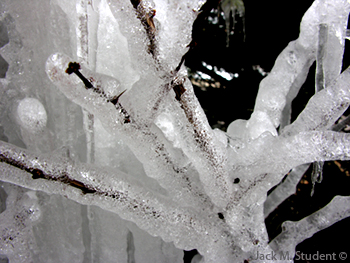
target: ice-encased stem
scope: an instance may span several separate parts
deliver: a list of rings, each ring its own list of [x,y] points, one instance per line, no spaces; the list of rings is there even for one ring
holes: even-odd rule
[[[296,187],[301,178],[307,170],[309,168],[309,164],[302,164],[292,169],[292,171],[287,175],[286,179],[277,186],[268,196],[264,204],[264,214],[265,218],[280,205],[283,201],[296,192]]]
[[[77,18],[76,34],[77,42],[77,57],[82,61],[91,67],[95,69],[95,63],[91,63],[91,58],[96,56],[94,49],[94,45],[89,41],[89,32],[89,20],[91,20],[88,13],[88,2],[84,0],[77,0],[76,4]],[[87,150],[86,157],[89,163],[93,163],[95,158],[94,157],[95,152],[94,125],[94,115],[87,111],[88,110],[83,109],[83,117],[84,129],[86,137],[86,142]]]
[[[281,181],[285,174],[293,168],[306,163],[311,163],[316,161],[339,160],[350,160],[350,134],[330,131],[310,131],[308,132],[301,132],[295,135],[288,137],[271,138],[272,140],[263,148],[260,151],[251,161],[248,169],[244,169],[236,171],[239,175],[246,173],[255,175],[255,176],[240,183],[239,187],[235,193],[234,200],[235,203],[243,203],[243,199],[249,198],[250,194],[260,198],[261,196],[256,194],[257,188],[260,191],[268,191],[271,186],[277,184]],[[257,149],[246,147],[245,151],[251,151]],[[267,157],[270,162],[265,162]],[[246,199],[251,203],[254,199],[250,200]]]
[[[323,170],[324,162],[314,162],[313,165],[313,171],[311,177],[312,186],[311,195],[312,196],[314,192],[315,187],[315,183],[321,183],[323,178]],[[333,125],[331,129],[333,131],[340,131],[348,125],[349,125],[350,121],[350,116],[348,116],[342,121],[337,124]]]
[[[298,39],[290,43],[288,46],[278,57],[273,68],[269,74],[260,84],[254,111],[264,112],[270,119],[274,127],[262,128],[261,135],[265,130],[270,130],[279,126],[281,121],[282,112],[287,102],[286,98],[293,86],[297,83],[298,90],[303,83],[302,79],[305,79],[305,73],[316,58],[317,40],[319,29],[319,24],[331,24],[333,30],[328,30],[333,33],[327,35],[327,43],[331,41],[335,45],[331,44],[327,45],[327,52],[331,54],[324,58],[323,71],[327,70],[327,80],[331,81],[338,75],[340,71],[346,31],[346,26],[350,5],[348,1],[342,0],[331,1],[333,0],[321,1],[317,0],[305,14],[302,20],[300,28],[300,35]],[[333,12],[337,12],[337,16],[333,16]],[[325,83],[326,86],[330,83]]]
[[[232,249],[232,241],[228,230],[220,220],[213,218],[209,221],[201,214],[190,209],[182,208],[175,204],[168,198],[152,193],[138,182],[122,172],[114,169],[113,173],[87,164],[73,163],[68,159],[53,156],[49,157],[37,155],[7,143],[0,141],[0,180],[35,190],[40,190],[52,194],[60,194],[81,204],[96,205],[104,209],[118,214],[123,218],[136,223],[141,228],[154,235],[160,236],[167,242],[173,241],[179,247],[186,249],[198,248],[204,252],[209,251],[211,242],[222,242],[222,248],[226,253]]]
[[[224,151],[219,147],[214,138],[213,132],[199,103],[194,93],[192,85],[190,81],[187,78],[183,84],[184,89],[184,93],[179,97],[179,101],[188,121],[191,126],[192,135],[188,144],[186,145],[184,150],[187,155],[193,162],[196,168],[199,172],[200,179],[204,186],[205,191],[216,205],[220,207],[224,207],[227,205],[229,197],[232,193],[232,184],[229,178],[226,168],[227,157]],[[197,156],[194,159],[193,156]]]
[[[323,175],[323,168],[324,162],[315,162],[313,163],[314,167],[311,177],[313,188],[312,186],[311,196],[313,195],[314,191],[314,187],[316,182],[319,183],[322,181]],[[336,131],[338,132],[345,128],[346,126],[350,124],[350,116],[347,116],[346,118],[338,123],[333,125],[331,129],[332,131]]]
[[[155,125],[145,125],[131,115],[129,122],[125,122],[125,115],[121,109],[125,110],[121,104],[113,104],[107,94],[106,90],[112,90],[118,94],[120,87],[116,79],[100,74],[94,73],[83,67],[81,69],[86,78],[93,79],[92,86],[99,87],[98,92],[94,92],[94,89],[87,89],[81,81],[77,77],[66,74],[65,71],[71,58],[62,54],[54,54],[48,60],[46,66],[47,73],[51,80],[67,97],[99,118],[107,129],[115,136],[121,136],[135,155],[143,164],[147,175],[157,180],[161,186],[168,190],[173,199],[186,203],[190,206],[210,207],[212,205],[201,185],[194,184],[192,180],[186,172],[186,168],[178,166],[176,158],[171,153],[166,146],[166,140]],[[130,96],[128,93],[122,96]],[[94,103],[90,103],[93,99]]]
[[[278,157],[280,164],[288,169],[289,164],[292,167],[305,163],[311,163],[315,161],[340,160],[349,160],[350,156],[350,134],[330,131],[312,131],[308,132],[301,132],[289,138],[281,138],[280,145],[279,143],[275,146],[280,147],[280,154]],[[286,158],[283,162],[282,158]]]
[[[350,104],[350,68],[348,68],[328,87],[315,94],[309,101],[305,108],[294,122],[283,130],[281,135],[283,136],[295,134],[302,131],[319,130],[323,130],[330,129],[335,122],[343,114]]]
[[[346,196],[336,196],[328,205],[316,212],[306,217],[299,221],[294,222],[290,221],[284,222],[282,226],[282,233],[272,240],[270,244],[271,248],[277,253],[282,252],[286,254],[287,250],[292,258],[295,254],[295,247],[300,243],[306,239],[309,238],[319,231],[324,229],[345,218],[350,216],[350,197]]]

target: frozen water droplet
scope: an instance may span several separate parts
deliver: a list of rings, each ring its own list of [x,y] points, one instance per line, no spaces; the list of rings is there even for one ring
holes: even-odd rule
[[[17,108],[17,112],[19,123],[23,128],[34,133],[36,133],[42,131],[46,125],[47,121],[47,115],[46,111],[44,107],[40,101],[34,98],[26,98],[22,100],[21,100]]]

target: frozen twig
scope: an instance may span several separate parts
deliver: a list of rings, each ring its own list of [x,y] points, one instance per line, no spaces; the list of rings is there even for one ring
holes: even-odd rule
[[[287,175],[286,179],[277,186],[268,196],[264,204],[264,214],[265,218],[273,211],[275,210],[277,206],[281,204],[283,201],[296,192],[296,187],[299,182],[301,178],[310,166],[309,164],[302,164],[292,169],[292,171]]]
[[[183,79],[177,79],[176,75],[169,84],[162,86],[166,91],[159,99],[163,99],[169,90],[168,86],[173,89],[176,95],[176,100],[179,101],[189,123],[192,127],[192,141],[191,146],[202,151],[198,155],[202,157],[200,161],[192,160],[199,173],[202,182],[206,191],[214,203],[223,208],[227,203],[227,196],[231,194],[230,185],[227,172],[225,169],[226,157],[215,144],[212,131],[200,106],[198,101],[193,92],[193,88],[188,86],[190,82]],[[159,68],[168,68],[162,66],[159,62],[157,55],[158,46],[155,37],[156,30],[153,19],[156,11],[145,5],[143,1],[131,1],[134,7],[137,11],[137,16],[140,20],[145,30],[150,42],[149,46],[149,50]],[[183,62],[183,58],[175,71],[175,75],[178,72]],[[187,156],[193,156],[192,148],[188,146],[187,153],[192,152]],[[156,110],[159,108],[160,101],[158,100],[153,108]],[[206,12],[210,12],[209,8]]]
[[[286,179],[277,186],[269,195],[266,200],[265,204],[265,208],[264,212],[266,217],[281,203],[287,198],[291,195],[295,193],[295,188],[302,176],[306,171],[309,168],[309,164],[303,164],[294,168],[293,168],[291,172],[287,175]],[[331,129],[333,131],[339,131],[346,127],[350,122],[350,115],[342,121],[337,124],[333,125]],[[314,162],[314,164],[322,163],[324,162]]]
[[[95,67],[94,63],[90,63],[92,54],[96,52],[92,49],[94,49],[89,40],[89,20],[90,19],[88,12],[88,2],[84,0],[77,0],[76,5],[77,14],[76,21],[77,24],[76,29],[77,53],[77,57],[82,61],[88,65]],[[87,151],[86,155],[89,162],[93,163],[95,158],[95,150],[94,127],[94,115],[84,109],[83,112],[84,130],[86,135],[87,147]]]
[[[186,168],[179,166],[168,150],[160,134],[157,134],[155,125],[148,126],[135,120],[134,116],[129,114],[129,109],[125,109],[119,101],[120,96],[125,92],[121,90],[118,80],[92,72],[85,68],[81,68],[86,76],[79,72],[80,66],[71,62],[70,58],[61,54],[54,54],[48,59],[47,66],[47,73],[51,79],[67,97],[74,101],[81,106],[87,109],[100,119],[111,132],[116,136],[122,136],[139,160],[143,163],[148,176],[155,178],[159,182],[161,186],[168,190],[172,197],[180,200],[194,206],[205,203],[207,208],[211,206],[208,198],[201,187],[193,183],[193,181],[186,172]],[[77,77],[66,74],[68,69],[69,72],[78,71],[86,83],[84,84]],[[91,104],[91,98],[95,100]],[[93,80],[91,83],[88,79]]]
[[[275,155],[278,159],[287,158],[291,158],[287,163],[293,167],[285,168],[290,170],[291,168],[304,163],[310,163],[316,161],[339,160],[348,160],[350,157],[350,135],[346,133],[342,133],[330,131],[312,131],[308,132],[301,132],[296,135],[289,138],[283,138],[280,145],[281,149],[280,156]],[[302,147],[309,152],[307,154],[300,151]],[[308,143],[304,144],[306,140]]]
[[[282,131],[283,136],[295,134],[302,131],[313,130],[323,130],[330,129],[339,117],[343,115],[343,114],[350,104],[350,68],[348,68],[328,87],[315,94],[309,101],[305,108],[294,122]]]
[[[289,138],[280,138],[280,142],[275,145],[279,150],[271,156],[271,167],[266,169],[269,172],[274,172],[272,176],[276,179],[269,179],[275,184],[279,182],[287,171],[299,165],[306,163],[334,160],[350,160],[350,135],[345,133],[341,133],[329,131],[313,131],[311,132],[301,132]],[[280,163],[279,167],[275,167],[273,163]],[[305,152],[304,153],[300,150],[302,147]],[[307,140],[308,144],[304,144]]]
[[[285,254],[288,250],[290,258],[293,258],[295,254],[295,247],[300,243],[306,239],[309,238],[319,231],[324,229],[345,218],[350,216],[350,197],[340,196],[336,196],[327,206],[297,222],[287,221],[283,223],[282,228],[282,233],[272,240],[270,244],[271,248],[277,253],[283,253]]]
[[[244,181],[240,182],[234,196],[234,203],[243,203],[242,199],[247,199],[251,195],[258,197],[255,193],[257,189],[262,189],[268,187],[267,182],[271,185],[275,185],[279,183],[285,175],[289,171],[293,168],[306,163],[311,163],[317,161],[340,160],[350,160],[350,135],[346,133],[342,133],[330,131],[310,131],[308,132],[301,132],[293,136],[285,137],[271,138],[274,142],[269,143],[256,154],[250,161],[249,169],[236,170],[236,173],[243,175],[249,171],[248,174],[255,174],[253,178],[246,177]],[[257,150],[253,148],[246,147],[246,151]],[[269,163],[265,163],[267,155],[269,159]],[[252,199],[248,202],[250,204],[256,200]],[[238,161],[237,166],[242,166]],[[267,192],[271,187],[266,189]],[[275,145],[273,147],[267,145]],[[264,165],[264,169],[260,168]]]
[[[168,198],[155,194],[151,194],[149,189],[145,188],[137,181],[120,171],[115,170],[112,172],[84,164],[73,163],[68,159],[53,156],[46,157],[31,153],[25,150],[4,142],[0,141],[0,171],[1,180],[35,190],[40,190],[52,194],[58,194],[63,195],[81,204],[97,205],[105,209],[118,214],[123,218],[133,221],[142,228],[155,235],[161,236],[164,240],[173,241],[188,249],[196,247],[200,244],[209,244],[225,233],[225,228],[218,218],[209,223],[199,214],[193,212],[189,209],[179,207]],[[185,234],[194,237],[190,243],[181,243],[181,239]],[[229,243],[226,239],[223,243],[228,250]],[[175,231],[182,234],[174,236]],[[208,241],[203,243],[203,238]],[[22,174],[18,169],[23,170]]]
[[[192,86],[189,80],[187,80],[180,84],[178,88],[181,92],[177,93],[177,97],[190,125],[191,125],[192,139],[184,150],[190,156],[197,155],[201,159],[192,160],[194,164],[199,172],[201,181],[203,184],[206,191],[214,203],[220,207],[225,207],[228,201],[228,198],[232,192],[231,185],[227,171],[225,167],[227,161],[225,153],[217,144],[212,130],[209,125],[204,113],[200,106],[198,101],[194,94]]]
[[[314,162],[313,165],[313,171],[311,177],[312,184],[312,188],[311,195],[313,195],[314,191],[315,183],[321,183],[323,178],[323,168],[324,162]],[[343,120],[338,123],[333,125],[331,128],[332,131],[338,131],[338,132],[345,128],[350,122],[350,115]]]
[[[263,112],[270,120],[271,124],[268,126],[264,123],[258,123],[262,127],[258,130],[255,124],[251,126],[259,131],[249,131],[255,138],[267,130],[272,131],[280,125],[282,113],[285,106],[288,101],[286,99],[290,92],[297,94],[292,89],[299,89],[303,83],[306,77],[307,70],[316,59],[316,55],[320,24],[324,24],[331,23],[334,27],[335,32],[328,36],[327,41],[332,41],[333,45],[328,45],[327,53],[334,53],[334,56],[327,56],[322,67],[332,70],[330,82],[339,74],[344,45],[344,40],[346,31],[346,27],[350,6],[349,2],[342,0],[338,0],[336,5],[333,0],[329,5],[322,1],[315,1],[311,7],[305,14],[301,23],[299,38],[289,44],[287,48],[281,53],[277,59],[273,68],[269,74],[260,84],[254,111],[259,112]],[[332,14],[335,10],[338,12],[336,19]],[[336,46],[332,52],[329,50]],[[316,12],[319,8],[322,12]],[[249,122],[255,122],[254,118]],[[329,82],[324,84],[328,86]]]
[[[157,54],[157,49],[155,36],[156,28],[153,19],[157,11],[150,6],[149,7],[149,2],[140,0],[130,0],[130,1],[135,9],[137,14],[138,20],[139,18],[147,34],[149,42],[148,51],[156,60]]]

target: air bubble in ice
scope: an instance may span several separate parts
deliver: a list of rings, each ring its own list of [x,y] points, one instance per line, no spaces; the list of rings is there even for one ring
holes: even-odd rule
[[[32,222],[36,221],[40,218],[41,214],[41,211],[40,206],[38,203],[38,198],[35,191],[27,191],[26,194],[28,198],[24,198],[23,203],[23,205],[25,209],[28,216]]]

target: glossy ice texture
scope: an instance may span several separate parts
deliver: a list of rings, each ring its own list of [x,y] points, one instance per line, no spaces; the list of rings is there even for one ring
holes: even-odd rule
[[[192,25],[205,1],[195,0],[155,0],[151,1],[107,0],[86,1],[82,0],[21,1],[5,0],[1,3],[0,21],[5,28],[2,38],[10,40],[0,48],[0,55],[10,64],[5,76],[0,82],[0,256],[14,262],[127,262],[146,263],[183,262],[183,250],[197,249],[200,254],[192,262],[265,262],[254,259],[257,254],[286,253],[293,257],[298,243],[349,215],[349,197],[336,197],[323,209],[298,222],[284,222],[282,233],[269,243],[264,220],[282,201],[295,192],[295,186],[310,163],[321,165],[324,160],[350,160],[350,136],[332,127],[350,105],[350,68],[341,72],[350,3],[345,0],[316,0],[305,14],[301,22],[299,38],[291,42],[278,57],[272,70],[261,82],[254,110],[249,120],[237,120],[231,123],[226,132],[211,128],[194,92],[186,70],[181,61],[191,42]],[[316,61],[316,92],[296,120],[290,124],[291,103],[305,80],[310,66]],[[224,1],[226,15],[233,9],[244,15],[243,1]],[[267,192],[277,185],[274,190],[267,198]]]

